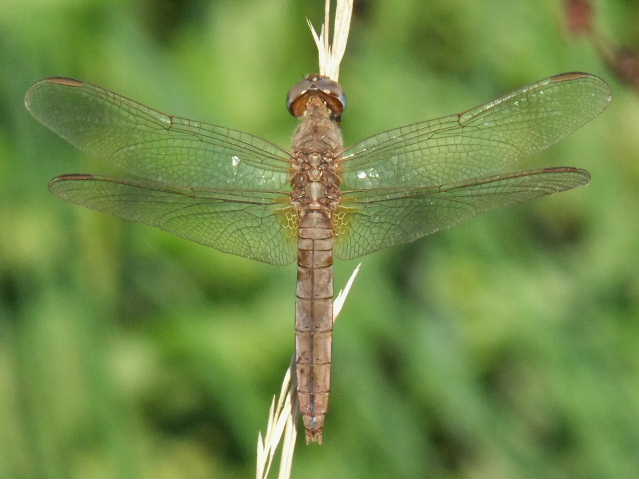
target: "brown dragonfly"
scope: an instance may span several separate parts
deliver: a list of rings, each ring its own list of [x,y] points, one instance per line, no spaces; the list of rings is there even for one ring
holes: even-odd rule
[[[245,132],[165,114],[103,88],[70,78],[48,78],[37,83],[26,93],[26,107],[36,119],[81,150],[101,161],[104,169],[117,169],[117,175],[69,174],[56,177],[48,184],[52,193],[75,204],[156,227],[220,251],[280,266],[297,261],[296,340],[295,360],[298,397],[308,442],[321,442],[330,389],[333,316],[333,258],[352,259],[392,246],[406,243],[447,228],[486,211],[588,184],[591,176],[585,169],[559,167],[513,171],[523,158],[543,150],[596,117],[612,99],[608,85],[598,77],[584,73],[565,73],[534,83],[495,100],[463,112],[382,132],[344,149],[339,123],[347,101],[340,85],[324,76],[310,75],[291,89],[288,98],[288,110],[300,120],[290,152]]]

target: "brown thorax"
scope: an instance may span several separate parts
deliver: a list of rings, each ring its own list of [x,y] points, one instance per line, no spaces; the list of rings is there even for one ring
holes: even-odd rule
[[[344,110],[346,99],[341,87],[336,81],[314,74],[308,76],[289,91],[288,98],[288,105],[290,112],[301,120],[294,136],[294,154],[292,184],[293,188],[292,199],[301,215],[307,210],[324,210],[328,217],[336,207],[340,198],[339,188],[340,180],[337,173],[339,156],[342,150],[342,139],[339,124],[339,117]]]

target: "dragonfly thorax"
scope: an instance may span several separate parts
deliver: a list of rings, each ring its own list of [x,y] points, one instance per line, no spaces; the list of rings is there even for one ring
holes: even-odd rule
[[[308,209],[320,209],[322,205],[320,201],[325,199],[326,196],[325,191],[325,186],[321,182],[317,181],[310,181],[306,186],[306,197],[311,201],[308,205]]]
[[[321,210],[329,223],[332,212],[340,201],[340,179],[337,172],[339,160],[343,147],[342,138],[339,124],[329,105],[319,96],[313,95],[306,100],[304,113],[300,117],[300,122],[293,140],[293,148],[294,156],[291,182],[293,189],[291,196],[293,203],[298,209],[300,217],[304,216],[306,210]]]

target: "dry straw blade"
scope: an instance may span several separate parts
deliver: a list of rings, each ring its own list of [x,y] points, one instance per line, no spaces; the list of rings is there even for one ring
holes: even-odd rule
[[[257,457],[257,466],[256,475],[258,479],[267,477],[273,462],[277,448],[284,436],[282,455],[280,461],[280,470],[279,477],[290,477],[290,473],[296,433],[295,422],[297,415],[296,409],[297,405],[294,399],[295,386],[292,382],[292,369],[290,366],[286,372],[276,404],[274,397],[270,407],[267,428],[264,437],[258,432]]]
[[[325,1],[325,20],[323,25],[321,26],[319,35],[308,18],[307,21],[317,47],[319,55],[319,73],[332,79],[337,82],[339,78],[339,68],[345,52],[351,22],[353,5],[353,0],[338,0],[336,6],[333,32],[333,40],[329,43],[330,33],[330,0]]]

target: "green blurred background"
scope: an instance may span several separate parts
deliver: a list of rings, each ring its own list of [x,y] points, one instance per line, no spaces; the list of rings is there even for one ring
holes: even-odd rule
[[[547,76],[566,71],[590,71],[610,81],[615,101],[601,117],[525,166],[575,166],[592,171],[592,186],[486,215],[447,232],[367,257],[335,332],[333,403],[322,448],[298,445],[294,465],[296,477],[451,474],[481,476],[577,475],[636,476],[639,472],[639,280],[637,271],[639,163],[639,95],[615,80],[586,40],[572,37],[563,24],[561,3],[555,0],[406,0],[359,2],[341,77],[351,103],[342,123],[347,145],[385,128],[460,111]],[[24,92],[43,76],[69,76],[100,84],[162,110],[248,131],[288,147],[295,121],[284,109],[284,94],[302,75],[316,70],[316,55],[304,17],[320,22],[324,2],[284,0],[224,1],[2,0],[0,20],[0,476],[246,476],[254,474],[256,432],[265,428],[267,410],[293,351],[295,267],[278,268],[219,253],[156,230],[74,207],[49,195],[46,182],[58,173],[91,172],[90,160],[32,119],[23,107]],[[613,0],[598,2],[596,24],[608,36],[639,50],[639,3]],[[337,286],[341,288],[356,262],[337,264]]]

